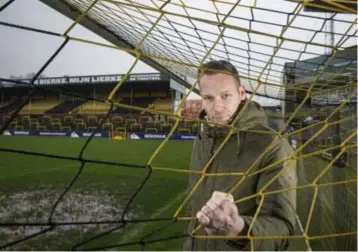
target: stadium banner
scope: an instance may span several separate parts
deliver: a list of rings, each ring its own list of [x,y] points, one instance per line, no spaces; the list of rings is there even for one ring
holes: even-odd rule
[[[42,131],[28,130],[30,131],[24,130],[6,130],[3,135],[8,136],[62,136],[74,138],[89,137],[90,137],[92,133],[90,132],[70,131]],[[98,132],[93,136],[95,137],[99,137],[108,138],[109,136],[109,132]]]
[[[122,80],[125,74],[116,74],[112,75],[104,75],[82,76],[74,76],[52,77],[45,77],[37,79],[32,83],[35,85],[57,85],[80,84],[88,84],[111,83],[117,83]],[[168,76],[158,73],[148,73],[146,74],[132,74],[128,77],[127,82],[148,81],[152,81],[169,80]],[[14,86],[17,84],[13,82],[0,81],[0,85],[7,86]],[[31,83],[32,79],[17,79],[21,83]]]
[[[53,136],[77,138],[90,137],[92,133],[91,132],[71,131],[46,131],[24,130],[7,130],[2,134],[5,136]],[[164,140],[167,136],[167,134],[137,133],[130,133],[123,139],[138,140]],[[170,138],[170,140],[187,140],[192,141],[196,139],[196,135],[192,134],[173,134]],[[111,133],[107,132],[97,132],[93,137],[105,138],[109,138]]]
[[[143,140],[141,139],[150,140],[164,140],[167,136],[167,134],[161,134],[143,133],[129,133],[129,135],[128,139],[133,140]],[[196,136],[197,135],[191,134],[173,134],[170,138],[170,140],[195,140]]]

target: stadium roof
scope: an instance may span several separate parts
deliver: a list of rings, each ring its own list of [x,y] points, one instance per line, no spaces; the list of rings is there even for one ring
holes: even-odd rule
[[[328,14],[320,13],[305,12],[303,7],[311,4],[307,1],[281,1],[253,0],[234,1],[230,0],[206,1],[194,1],[174,0],[170,1],[156,0],[137,0],[133,1],[117,0],[103,0],[99,1],[85,0],[64,0],[60,1],[40,0],[75,21],[64,35],[73,40],[89,43],[97,44],[80,38],[71,37],[70,31],[77,22],[81,24],[110,42],[118,49],[130,53],[161,72],[166,74],[179,83],[189,88],[191,87],[182,76],[195,78],[197,69],[202,63],[212,59],[223,59],[230,60],[237,68],[248,93],[254,92],[259,95],[272,98],[281,99],[283,86],[282,81],[285,63],[313,58],[323,54],[329,50],[337,51],[356,44],[356,15],[350,10],[345,11],[351,15],[332,13]],[[332,46],[327,38],[332,35],[336,42]],[[336,30],[329,30],[331,20]]]
[[[310,83],[317,74],[322,71],[322,73],[319,79],[321,81],[333,80],[342,76],[357,76],[357,46],[353,46],[342,50],[340,50],[334,55],[329,54],[316,57],[301,61],[290,62],[285,64],[285,74],[291,74],[295,79],[294,84],[299,84]]]

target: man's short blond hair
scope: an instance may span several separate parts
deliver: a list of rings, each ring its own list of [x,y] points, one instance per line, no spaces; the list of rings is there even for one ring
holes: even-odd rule
[[[203,75],[213,75],[221,73],[223,74],[227,74],[233,76],[237,81],[239,86],[241,86],[241,83],[239,75],[237,70],[234,65],[229,62],[230,61],[222,60],[212,60],[202,65],[202,67],[198,69],[198,76],[199,80]]]

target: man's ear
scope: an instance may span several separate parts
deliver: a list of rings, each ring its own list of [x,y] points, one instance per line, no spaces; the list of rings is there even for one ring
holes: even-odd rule
[[[246,93],[245,89],[241,84],[239,87],[239,92],[241,98],[242,96],[245,100],[246,94]]]

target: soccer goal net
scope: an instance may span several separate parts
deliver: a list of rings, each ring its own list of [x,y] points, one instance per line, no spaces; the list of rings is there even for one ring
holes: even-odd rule
[[[233,176],[237,181],[233,190],[241,190],[246,181],[269,170],[270,166],[257,171],[254,164],[241,173],[213,173],[207,171],[237,128],[227,124],[228,133],[206,165],[198,172],[189,169],[192,141],[181,141],[194,139],[201,125],[209,122],[198,119],[197,114],[182,113],[192,94],[199,94],[197,73],[208,60],[228,60],[237,68],[241,82],[246,90],[247,100],[260,102],[268,116],[270,126],[275,129],[274,141],[288,140],[294,151],[288,160],[279,160],[278,163],[297,162],[298,186],[275,191],[265,190],[278,179],[279,175],[263,186],[263,190],[247,197],[234,199],[240,208],[241,203],[255,198],[258,205],[251,222],[247,236],[232,238],[248,240],[252,251],[261,240],[288,239],[290,244],[288,250],[357,250],[357,47],[356,40],[357,30],[356,1],[213,0],[209,1],[169,0],[40,0],[40,2],[70,19],[72,23],[60,32],[35,27],[31,22],[20,24],[15,15],[24,1],[2,0],[0,4],[0,25],[1,51],[11,51],[12,38],[9,31],[16,31],[20,49],[26,48],[26,36],[32,34],[54,38],[59,43],[45,59],[28,58],[25,50],[21,58],[0,58],[1,67],[16,60],[38,65],[37,73],[21,78],[3,74],[0,81],[0,249],[11,250],[103,250],[108,249],[143,250],[180,250],[185,239],[219,239],[215,236],[203,236],[196,233],[200,226],[184,231],[187,223],[197,217],[187,215],[185,209],[201,183],[212,177]],[[65,51],[73,45],[107,50],[114,54],[126,53],[132,55],[133,61],[128,70],[117,69],[121,76],[72,77],[66,76],[53,80],[43,74],[64,53],[69,65],[72,57]],[[282,237],[266,233],[264,237],[250,233],[260,215],[261,207],[266,198],[294,190],[297,194],[296,226],[292,236]],[[106,42],[95,41],[72,33],[80,25],[103,38]],[[146,82],[132,71],[142,62],[150,66],[158,72],[146,75]],[[174,99],[171,89],[162,89],[165,81],[184,87],[184,92]],[[197,185],[187,189],[188,175],[198,175]],[[99,84],[95,91],[86,85],[92,80]],[[41,15],[28,8],[32,18]],[[7,13],[14,13],[13,19],[4,19]],[[44,50],[39,40],[38,47],[30,50]],[[112,138],[119,141],[109,141],[100,137]],[[271,151],[268,147],[259,157]],[[252,130],[252,134],[268,134]]]

